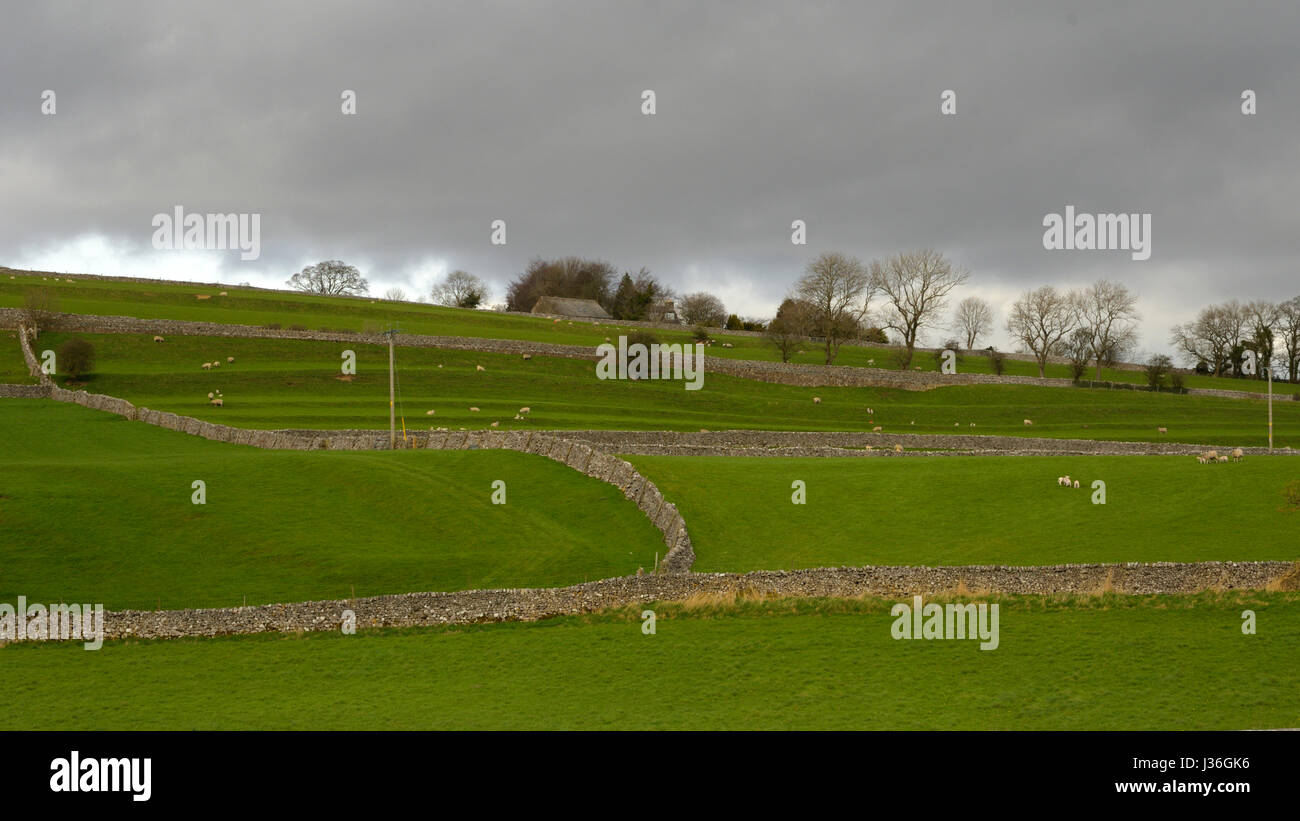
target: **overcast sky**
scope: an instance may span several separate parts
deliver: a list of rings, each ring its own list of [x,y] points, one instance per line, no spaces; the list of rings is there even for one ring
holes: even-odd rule
[[[495,302],[531,257],[574,254],[602,258],[633,273],[643,265],[680,293],[709,289],[741,315],[768,316],[806,263],[822,251],[842,251],[868,260],[919,247],[937,248],[972,274],[963,295],[983,295],[996,306],[1001,344],[1006,308],[1021,290],[1044,284],[1075,286],[1103,277],[1124,281],[1140,294],[1145,350],[1165,350],[1169,326],[1222,298],[1288,298],[1300,293],[1295,261],[1300,235],[1300,4],[1170,3],[633,3],[324,3],[7,3],[0,63],[0,264],[72,272],[136,275],[275,286],[306,264],[335,257],[359,266],[377,293],[394,284],[422,294],[446,270],[464,268],[491,282]],[[154,250],[152,218],[179,205],[187,211],[261,214],[261,257],[247,262],[230,252]],[[1151,258],[1135,262],[1126,251],[1045,251],[1043,217],[1068,205],[1082,212],[1151,213]],[[490,223],[507,221],[507,245],[490,244]],[[808,245],[791,245],[794,219],[808,222]],[[1258,93],[1258,114],[1241,114],[1243,89]],[[939,112],[944,89],[956,91],[956,115]],[[356,116],[341,113],[343,90],[357,93]],[[641,114],[645,89],[656,92],[657,113]],[[55,91],[56,114],[42,114],[42,91]]]

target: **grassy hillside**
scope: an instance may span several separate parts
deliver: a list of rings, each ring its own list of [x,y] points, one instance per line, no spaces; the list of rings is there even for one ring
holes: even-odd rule
[[[633,329],[611,322],[595,326],[589,321],[562,321],[438,307],[365,298],[327,297],[224,285],[171,285],[145,280],[113,281],[69,278],[0,268],[0,307],[21,307],[26,292],[39,286],[53,291],[63,312],[258,325],[274,324],[311,329],[377,330],[395,322],[407,333],[529,340],[591,346]],[[716,332],[714,336],[732,343],[734,348],[711,347],[709,355],[772,361],[780,359],[775,349],[760,338]],[[834,364],[863,367],[892,367],[893,349],[885,347],[844,346]],[[1187,385],[1263,392],[1265,388],[1260,382],[1188,375]],[[1145,383],[1141,371],[1104,368],[1103,381]],[[803,364],[824,364],[824,358],[812,342],[791,360]],[[1036,363],[1007,359],[1007,374],[1038,376]],[[969,356],[958,367],[963,372],[990,373],[987,357]],[[689,331],[654,331],[663,342],[692,342]],[[929,371],[939,370],[932,356],[923,353],[913,364]],[[1047,377],[1067,377],[1067,367],[1059,364],[1048,366]],[[209,295],[209,300],[197,300],[199,294]]]
[[[701,391],[685,391],[681,382],[597,380],[592,361],[407,348],[398,349],[401,406],[408,426],[482,429],[497,421],[502,429],[669,429],[869,430],[876,424],[893,433],[967,433],[1266,445],[1266,407],[1264,402],[1093,389],[990,385],[953,387],[922,392],[867,388],[802,388],[707,374]],[[149,336],[78,334],[94,343],[97,354],[96,372],[84,381],[86,390],[127,398],[136,404],[239,426],[258,428],[387,428],[388,404],[387,347],[354,343],[174,337],[159,345]],[[1275,401],[1275,443],[1300,447],[1300,402]],[[357,353],[356,378],[340,380],[340,355],[346,348]],[[56,350],[71,335],[48,332],[39,338],[37,348]],[[206,394],[219,388],[225,396],[224,408],[209,407]],[[526,421],[512,419],[523,405],[533,409]],[[201,362],[221,360],[220,369],[202,371]]]
[[[949,565],[980,564],[1035,565],[1090,562],[1300,559],[1300,512],[1283,512],[1283,486],[1300,476],[1300,457],[1251,457],[1237,464],[1199,465],[1191,456],[965,457],[813,459],[628,456],[679,508],[691,530],[697,556],[696,571],[738,571],[874,564]],[[1090,483],[1099,479],[1106,483],[1106,505],[1092,505]],[[793,481],[806,482],[806,504],[791,503]],[[1067,474],[1082,481],[1080,490],[1059,488],[1055,477]]]
[[[30,376],[21,352],[15,332],[9,331],[0,331],[0,383],[35,384],[35,380]]]
[[[211,442],[46,399],[0,401],[0,600],[101,602],[110,609],[217,606],[332,598],[425,590],[558,585],[633,573],[665,549],[659,532],[615,488],[544,458],[504,451],[355,453],[270,451]],[[490,504],[492,481],[506,481],[507,504]],[[191,504],[193,481],[206,482],[206,505]]]
[[[359,633],[111,643],[86,653],[78,644],[12,645],[0,649],[9,684],[0,708],[1,729],[1000,729],[1250,729],[1300,726],[1300,668],[1294,660],[1300,638],[1300,596],[1275,593],[1083,600],[1001,599],[999,649],[981,652],[973,641],[893,641],[888,601],[788,601],[697,609],[658,604],[657,634],[642,635],[639,610],[534,623]],[[1258,635],[1241,634],[1241,611],[1257,611]]]

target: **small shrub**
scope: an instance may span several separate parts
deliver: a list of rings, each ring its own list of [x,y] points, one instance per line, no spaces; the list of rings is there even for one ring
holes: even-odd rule
[[[72,379],[90,372],[93,368],[94,352],[93,344],[79,337],[68,340],[60,346],[57,357],[60,369]]]
[[[989,349],[988,355],[991,371],[996,375],[1003,375],[1005,368],[1005,357],[1003,353],[993,349]]]
[[[280,323],[270,323],[263,326],[267,329],[278,330],[282,327]]]
[[[652,332],[645,330],[637,330],[628,334],[627,341],[629,347],[634,344],[642,344],[647,346],[658,343],[657,336]]]
[[[1181,371],[1175,371],[1170,374],[1170,385],[1177,391],[1182,392],[1185,388],[1186,377]]]
[[[1295,512],[1300,511],[1300,479],[1289,481],[1283,490],[1284,507],[1282,509],[1283,512]]]
[[[693,340],[698,343],[709,343],[713,341],[706,327],[702,325],[696,325],[692,330]]]

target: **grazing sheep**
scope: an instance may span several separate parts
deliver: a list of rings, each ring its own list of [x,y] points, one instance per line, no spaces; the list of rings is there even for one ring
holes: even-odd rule
[[[219,368],[221,365],[220,361],[214,361],[212,364],[213,367],[215,367]]]
[[[1196,458],[1199,464],[1206,464],[1207,461],[1204,455],[1198,455]]]
[[[894,447],[894,452],[898,453],[902,453],[903,451],[903,447],[899,444],[895,444]]]
[[[880,426],[876,426],[872,428],[872,433],[877,433],[882,431],[882,427]]]
[[[531,408],[527,406],[520,408],[519,413],[522,414],[528,414],[531,412]]]
[[[1026,426],[1031,426],[1034,424],[1032,420],[1028,419],[1024,419],[1023,421],[1023,425]]]
[[[485,371],[484,367],[480,365],[476,365],[476,371],[480,372]]]
[[[218,407],[223,407],[223,398],[215,398],[210,401],[211,405]]]
[[[969,427],[975,427],[977,423],[971,422],[969,423]]]
[[[214,398],[214,394],[213,392],[209,392],[207,396],[208,396],[209,399],[213,399]]]
[[[531,354],[526,353],[522,355],[522,359],[526,361],[531,360],[532,356]]]
[[[867,408],[867,412],[869,416],[874,416],[874,410],[871,408]]]
[[[196,295],[196,300],[206,300],[210,299],[210,295],[204,294],[200,294]]]
[[[1217,458],[1218,463],[1228,463],[1230,460],[1229,456],[1225,455],[1222,455]]]
[[[1063,476],[1058,476],[1057,480],[1058,486],[1062,486],[1063,485],[1065,480]]]
[[[869,359],[867,364],[870,366],[871,365],[875,365],[875,360],[873,359]]]
[[[513,417],[514,419],[515,420],[522,420],[525,418],[521,415],[517,414]]]
[[[227,292],[226,291],[222,291],[217,295],[222,296],[227,296]]]
[[[470,412],[478,412],[481,410],[477,407],[472,406],[469,408]]]
[[[1080,487],[1080,483],[1077,479],[1073,483],[1073,489],[1079,489]]]
[[[954,427],[959,427],[960,425],[960,423],[958,422],[954,422]]]
[[[911,420],[910,423],[910,425],[915,425],[915,420]]]
[[[1166,427],[1158,427],[1157,429],[1158,433],[1163,434],[1167,434],[1168,431]]]
[[[161,336],[155,335],[152,340],[156,343],[161,343],[165,341],[163,337]]]
[[[228,356],[227,359],[227,363],[232,363],[235,361],[233,356]]]
[[[866,451],[872,451],[873,447],[870,445],[866,445],[865,448]]]
[[[1211,450],[1205,453],[1208,460],[1212,461],[1217,460],[1218,456],[1217,450]]]
[[[210,362],[204,362],[201,367],[206,370],[210,370],[212,366]]]
[[[723,342],[722,345],[723,348],[732,348],[734,347],[732,343]]]
[[[495,428],[499,426],[499,422],[498,421],[494,421],[490,423],[490,427]]]
[[[431,409],[431,410],[426,411],[426,415],[431,415],[429,416],[435,415],[436,411]]]
[[[814,404],[820,404],[821,402],[821,398],[819,397],[813,397],[813,400]]]
[[[611,342],[611,338],[607,336],[604,338],[604,342],[609,343]]]
[[[1244,453],[1243,449],[1239,448],[1235,448],[1232,452],[1232,460],[1235,462],[1241,462],[1244,458]]]

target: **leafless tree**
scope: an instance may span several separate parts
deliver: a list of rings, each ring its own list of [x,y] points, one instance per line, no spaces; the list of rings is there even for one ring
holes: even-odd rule
[[[811,306],[812,315],[809,322],[809,333],[823,339],[826,365],[832,364],[842,342],[855,334],[862,318],[866,313],[875,290],[871,276],[860,260],[838,253],[826,253],[809,263],[803,277],[795,284],[795,297]]]
[[[1059,351],[1066,336],[1079,326],[1080,299],[1075,292],[1061,292],[1050,286],[1046,286],[1024,293],[1014,304],[1006,325],[1007,331],[1024,345],[1036,357],[1040,377],[1044,377],[1047,358]]]
[[[29,290],[24,294],[24,300],[20,315],[21,323],[36,333],[51,329],[55,318],[60,312],[58,298],[49,287],[37,287]]]
[[[950,292],[967,281],[969,273],[956,267],[941,254],[932,250],[898,254],[882,263],[873,262],[871,269],[872,284],[886,297],[884,326],[897,332],[902,339],[904,349],[900,354],[900,367],[907,368],[910,364],[919,333],[947,310],[947,298]]]
[[[1141,318],[1136,308],[1137,297],[1123,284],[1100,280],[1084,290],[1080,298],[1080,326],[1088,331],[1091,354],[1096,366],[1096,379],[1101,380],[1103,364],[1121,357],[1137,343],[1137,321]]]
[[[384,299],[392,301],[406,301],[406,293],[401,287],[391,287],[384,294]]]
[[[336,260],[321,262],[305,268],[291,277],[286,284],[297,290],[309,293],[332,295],[363,295],[368,293],[369,287],[366,280],[355,267]]]
[[[435,304],[449,307],[468,308],[477,308],[488,299],[488,289],[486,283],[478,277],[462,270],[456,270],[449,273],[444,280],[433,287],[431,296]]]
[[[1255,351],[1260,366],[1256,371],[1256,379],[1266,379],[1264,368],[1271,368],[1275,351],[1276,327],[1280,318],[1280,305],[1266,300],[1255,300],[1244,305],[1242,309],[1245,319],[1245,332],[1248,337],[1247,346]]]
[[[1289,381],[1294,384],[1300,376],[1300,295],[1278,305],[1277,331],[1286,359],[1286,367]]]
[[[973,350],[979,338],[991,331],[994,325],[994,315],[991,306],[984,300],[978,297],[968,297],[960,302],[955,312],[952,329],[962,335],[967,350]]]
[[[684,322],[689,325],[697,325],[707,327],[722,327],[727,319],[727,312],[723,303],[718,297],[702,291],[689,294],[682,298],[679,307],[679,312]]]
[[[1213,375],[1222,376],[1233,361],[1233,351],[1239,342],[1242,323],[1240,305],[1235,302],[1207,307],[1201,310],[1194,321],[1172,328],[1170,342],[1191,366],[1198,366],[1203,362]]]

